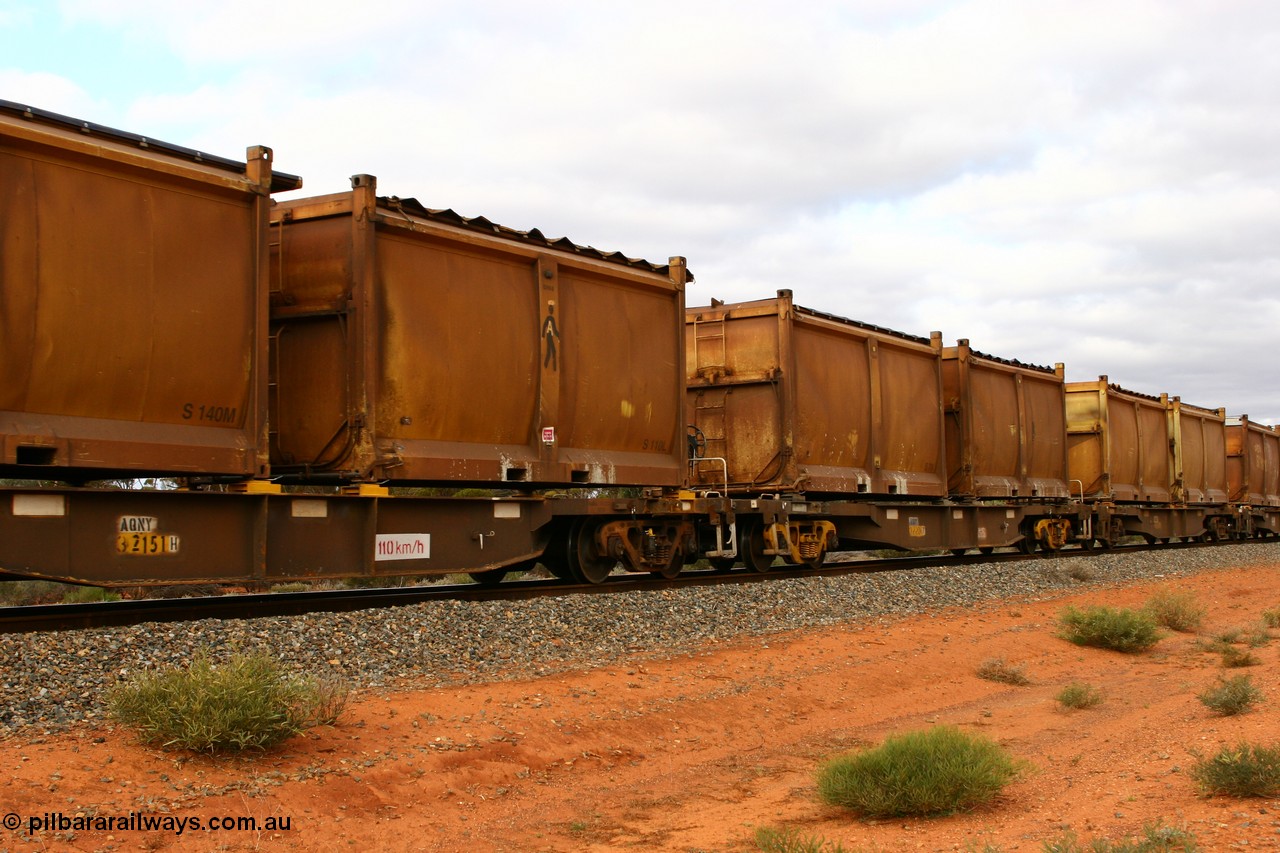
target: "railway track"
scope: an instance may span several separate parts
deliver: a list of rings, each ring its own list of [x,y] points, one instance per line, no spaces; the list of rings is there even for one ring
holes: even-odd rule
[[[30,605],[0,608],[0,633],[8,634],[112,627],[152,622],[160,623],[215,619],[235,619],[300,615],[319,612],[344,612],[410,605],[436,600],[521,600],[547,596],[610,594],[623,591],[656,591],[681,587],[768,582],[778,579],[898,571],[941,566],[955,566],[1039,560],[1046,556],[1065,558],[1093,556],[1099,552],[1080,549],[1069,549],[1049,554],[1025,554],[1013,551],[988,554],[870,558],[828,562],[818,569],[795,565],[780,565],[768,572],[689,570],[673,581],[642,574],[617,574],[602,584],[575,584],[556,579],[511,581],[495,586],[471,584],[293,592],[255,593],[173,599],[149,599],[69,604]],[[1212,547],[1210,543],[1186,542],[1160,545],[1134,545],[1119,549],[1125,553],[1162,549]]]

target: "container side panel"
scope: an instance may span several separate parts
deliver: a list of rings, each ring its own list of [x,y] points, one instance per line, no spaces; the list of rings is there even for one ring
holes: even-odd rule
[[[378,435],[382,438],[528,446],[533,440],[538,392],[538,308],[533,263],[384,236],[378,238],[376,294],[381,321],[378,340],[381,366]]]
[[[1261,433],[1262,445],[1259,462],[1261,470],[1257,476],[1257,481],[1263,485],[1259,490],[1260,503],[1268,505],[1280,505],[1280,435],[1269,430]]]
[[[1170,499],[1172,484],[1170,478],[1172,458],[1169,436],[1168,417],[1163,405],[1151,405],[1141,404],[1137,407],[1140,424],[1142,449],[1141,454],[1142,499],[1165,501]]]
[[[889,472],[897,472],[909,476],[924,475],[924,479],[937,478],[939,487],[943,487],[945,455],[942,445],[942,396],[938,354],[928,350],[907,349],[888,342],[882,342],[879,349],[881,394],[883,398],[883,417],[881,443],[881,466]]]
[[[782,471],[780,436],[781,415],[779,389],[774,382],[690,389],[688,394],[693,414],[692,423],[700,429],[706,438],[706,457],[718,457],[728,460],[728,482],[738,486],[767,486],[777,483]],[[698,463],[695,469],[696,481],[701,485],[712,487],[725,484],[725,469],[718,463]]]
[[[776,313],[738,317],[731,316],[725,321],[726,353],[726,364],[730,377],[745,378],[758,378],[771,375],[783,369],[778,325],[779,321]]]
[[[299,311],[345,311],[352,291],[351,246],[351,220],[349,216],[337,216],[328,218],[286,222],[273,228],[273,233],[279,243],[273,249],[271,268],[273,290],[277,291],[273,300],[277,307],[284,305]]]
[[[792,379],[796,385],[797,401],[795,447],[796,461],[803,466],[813,465],[868,470],[872,467],[873,439],[870,399],[871,392],[869,360],[864,339],[797,324],[793,340],[796,374]]]
[[[962,385],[960,359],[953,357],[944,357],[942,362],[943,394],[948,406],[945,415],[945,444],[947,455],[948,491],[954,495],[967,495],[975,492],[972,479],[965,467],[967,459],[965,452],[966,430],[962,419],[967,416],[967,406]]]
[[[1066,394],[1066,412],[1068,435],[1068,478],[1083,483],[1083,491],[1086,496],[1110,497],[1111,488],[1107,478],[1107,466],[1105,442],[1102,430],[1102,400],[1096,386],[1075,390],[1068,388]]]
[[[977,363],[971,363],[970,382],[970,402],[972,406],[973,446],[973,474],[980,478],[1019,478],[1019,418],[1017,392],[1014,374],[986,368]]]
[[[576,448],[610,452],[651,453],[668,456],[682,452],[677,443],[684,440],[683,410],[684,364],[678,363],[683,308],[678,292],[640,288],[572,271],[561,275],[562,315],[558,343],[563,356],[561,393],[562,429]]]
[[[306,465],[321,469],[342,468],[349,464],[353,434],[348,428],[347,397],[347,367],[342,357],[347,347],[347,326],[338,316],[327,315],[277,324],[273,341],[273,370],[274,390],[270,399],[270,414],[272,429],[272,465]]]
[[[1110,476],[1111,486],[1116,498],[1122,500],[1137,500],[1141,493],[1139,455],[1140,445],[1138,432],[1139,414],[1132,404],[1122,401],[1112,401],[1108,406],[1108,436],[1110,447]]]
[[[272,392],[269,398],[273,466],[305,465],[321,470],[348,468],[360,464],[350,459],[355,438],[350,422],[349,354],[356,318],[348,315],[351,292],[351,221],[349,216],[291,221],[275,226],[271,261],[273,312],[271,351]]]
[[[1204,483],[1205,501],[1211,503],[1223,503],[1227,501],[1226,448],[1225,423],[1220,419],[1205,419],[1203,423],[1204,427]]]
[[[685,329],[686,377],[689,384],[696,384],[699,380],[737,382],[772,378],[781,368],[777,313],[735,315],[732,311],[716,307],[688,310]]]
[[[779,319],[775,303],[766,311],[735,314],[732,307],[691,309],[687,314],[686,333],[687,407],[692,419],[688,422],[700,430],[706,441],[705,456],[728,459],[728,482],[743,488],[779,486],[793,477],[789,445],[784,434],[782,368],[779,352]],[[725,468],[709,462],[694,467],[694,482],[707,487],[724,486]]]
[[[21,411],[28,405],[27,398],[32,392],[32,365],[35,360],[48,361],[50,353],[37,348],[37,310],[39,302],[39,265],[35,165],[31,160],[9,155],[0,150],[0,375],[5,379],[0,385],[0,411]],[[42,343],[47,350],[52,343],[45,339]]]
[[[1026,434],[1026,475],[1037,480],[1059,481],[1066,485],[1067,476],[1066,463],[1066,421],[1063,383],[1055,378],[1041,380],[1024,376],[1023,387],[1026,423],[1024,427]]]
[[[1206,485],[1205,471],[1206,455],[1204,427],[1205,423],[1202,418],[1182,412],[1179,416],[1180,425],[1182,476],[1187,502],[1203,502]]]
[[[249,388],[254,362],[254,210],[245,203],[167,188],[120,175],[102,174],[0,154],[0,222],[5,222],[3,276],[6,324],[18,332],[0,343],[0,372],[22,381],[5,383],[0,408],[41,414],[117,419],[123,421],[243,429],[250,414]]]
[[[1232,502],[1243,502],[1247,500],[1247,481],[1249,468],[1247,428],[1245,424],[1228,424],[1225,428],[1225,436],[1227,457],[1226,462],[1226,472],[1228,500]]]
[[[8,475],[44,477],[57,468],[77,469],[97,478],[117,473],[261,475],[259,453],[264,427],[264,289],[259,262],[266,241],[261,229],[266,202],[258,184],[200,164],[178,164],[159,152],[101,142],[92,145],[75,132],[0,121],[0,373],[6,378],[0,385],[0,465]]]
[[[1245,446],[1246,456],[1243,467],[1245,473],[1243,493],[1238,496],[1238,500],[1256,505],[1264,503],[1269,478],[1271,455],[1266,433],[1251,426],[1245,437]]]
[[[1228,488],[1226,469],[1227,457],[1225,420],[1214,413],[1175,405],[1178,418],[1183,483],[1186,501],[1193,503],[1222,503],[1226,501]]]
[[[1110,497],[1110,489],[1103,472],[1103,444],[1101,435],[1094,433],[1068,435],[1068,460],[1069,478],[1083,484],[1083,493],[1087,496]],[[1071,483],[1073,494],[1080,488],[1076,483]]]
[[[940,353],[927,343],[917,343],[836,318],[789,310],[790,294],[781,292],[778,300],[690,309],[690,324],[697,320],[696,341],[704,354],[687,360],[691,407],[709,441],[709,456],[722,446],[740,473],[734,484],[763,489],[838,494],[851,493],[941,496],[946,494]],[[707,356],[717,344],[716,316],[724,317],[724,365],[718,365]],[[722,395],[711,394],[713,388],[724,388]],[[701,481],[710,485],[710,473]]]

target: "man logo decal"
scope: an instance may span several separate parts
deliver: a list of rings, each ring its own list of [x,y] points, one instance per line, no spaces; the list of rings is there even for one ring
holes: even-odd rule
[[[557,348],[556,341],[561,337],[554,316],[554,301],[548,305],[548,313],[542,326],[542,333],[546,346],[546,354],[544,360],[544,367],[550,366],[552,370],[558,371]]]

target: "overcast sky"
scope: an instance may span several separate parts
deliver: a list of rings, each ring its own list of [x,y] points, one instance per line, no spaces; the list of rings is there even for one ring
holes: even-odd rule
[[[344,190],[352,173],[376,174],[380,192],[654,261],[685,254],[695,275],[688,304],[761,298],[790,287],[799,304],[916,334],[938,331],[994,355],[1047,365],[1065,361],[1069,381],[1108,377],[1127,388],[1280,423],[1280,4],[1266,0],[867,2],[486,2],[270,0],[192,4],[162,0],[0,0],[0,97],[233,158],[255,143],[274,147],[277,169],[304,176],[306,195]]]

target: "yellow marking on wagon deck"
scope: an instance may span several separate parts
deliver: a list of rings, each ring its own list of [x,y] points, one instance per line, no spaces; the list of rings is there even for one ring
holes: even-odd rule
[[[157,517],[143,516],[122,516],[117,520],[116,549],[118,554],[128,556],[158,556],[178,553],[180,546],[180,536],[164,533],[159,530],[160,521]]]
[[[159,556],[178,553],[180,546],[180,536],[161,533],[122,532],[117,534],[116,543],[117,553],[126,556]]]

